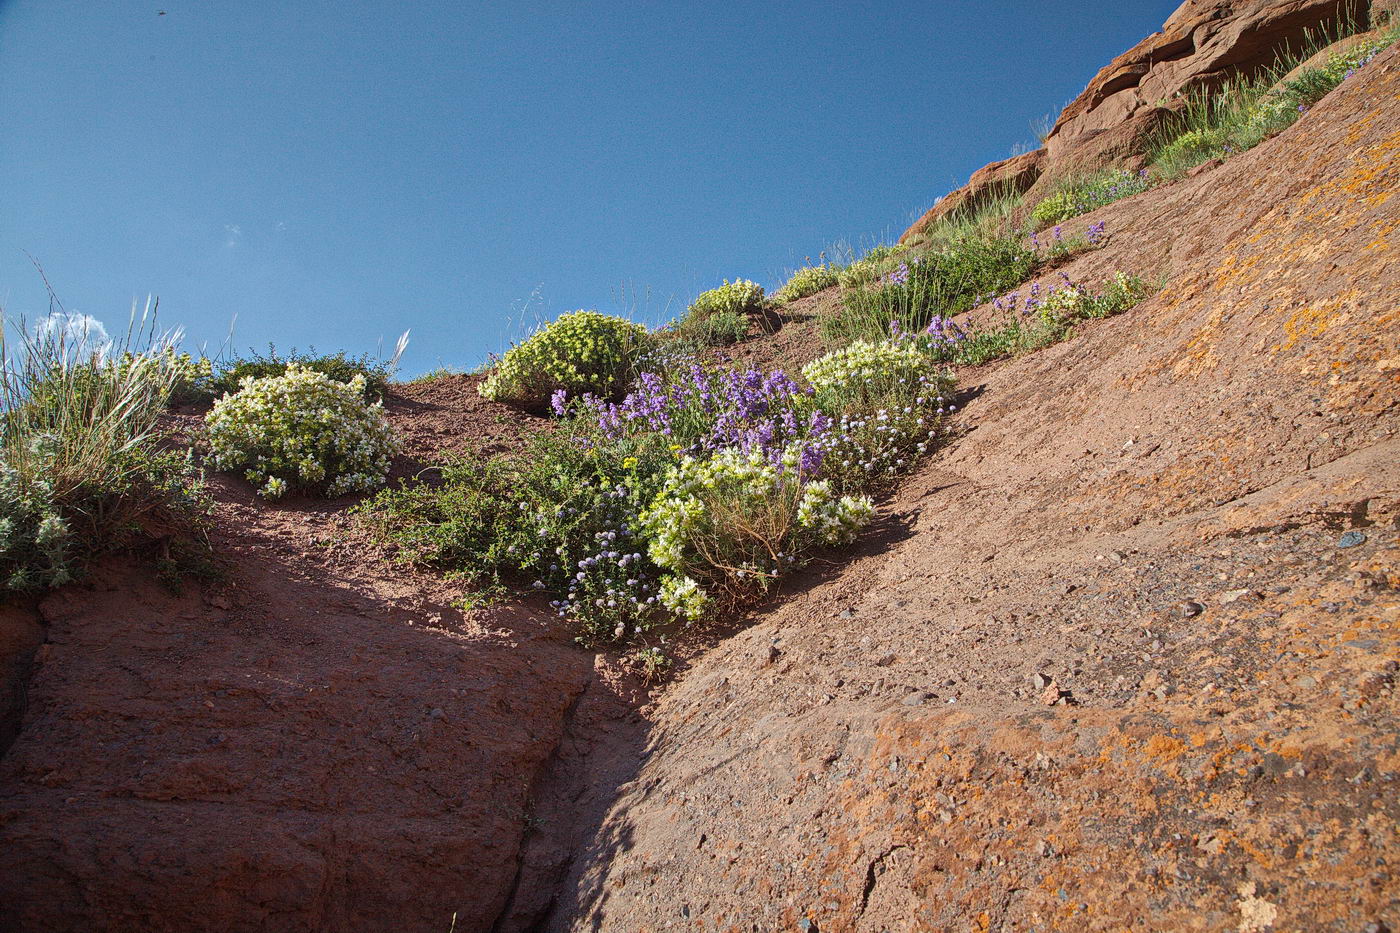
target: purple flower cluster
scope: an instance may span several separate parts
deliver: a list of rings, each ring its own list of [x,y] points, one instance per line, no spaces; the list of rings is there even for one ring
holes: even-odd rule
[[[904,285],[908,284],[911,273],[919,263],[919,258],[915,258],[906,262],[902,262],[897,268],[878,279],[876,284],[880,287],[891,285]]]
[[[993,305],[998,311],[1009,312],[1019,311],[1023,316],[1038,312],[1044,303],[1058,292],[1067,289],[1083,295],[1084,289],[1073,281],[1062,269],[1058,274],[1063,283],[1049,285],[1043,288],[1039,282],[1032,283],[1028,290],[1028,294],[1023,300],[1019,292],[1012,292],[998,297],[993,301]]]
[[[815,472],[820,466],[820,450],[810,442],[824,434],[831,427],[831,419],[821,411],[809,410],[800,401],[812,394],[781,371],[766,372],[757,370],[711,372],[696,364],[670,380],[656,373],[642,373],[630,394],[614,405],[587,396],[582,401],[591,410],[604,437],[613,439],[650,431],[674,440],[683,452],[694,455],[709,454],[724,448],[758,449],[776,463],[791,444],[800,443],[803,472]]]
[[[1090,245],[1095,247],[1105,244],[1107,239],[1106,226],[1106,222],[1102,221],[1098,221],[1090,225],[1086,235],[1088,241]]]

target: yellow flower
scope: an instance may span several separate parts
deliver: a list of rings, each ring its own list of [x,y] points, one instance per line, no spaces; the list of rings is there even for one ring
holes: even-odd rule
[[[633,469],[638,465],[638,458],[629,456],[625,458],[622,463],[623,468],[628,470]]]

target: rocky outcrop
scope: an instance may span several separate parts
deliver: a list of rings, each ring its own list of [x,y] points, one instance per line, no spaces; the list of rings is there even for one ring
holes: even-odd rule
[[[1232,76],[1252,74],[1275,63],[1282,50],[1301,47],[1307,36],[1343,19],[1360,22],[1383,15],[1382,4],[1372,12],[1363,0],[1188,0],[1166,22],[1163,28],[1104,66],[1079,96],[1064,108],[1046,140],[1044,150],[988,166],[973,175],[967,185],[946,196],[901,236],[901,243],[916,239],[932,222],[963,205],[977,202],[1002,186],[1021,192],[1046,189],[1065,173],[1118,163],[1136,168],[1145,142],[1189,92],[1218,85]],[[1017,162],[1016,172],[1005,168]]]
[[[1400,239],[1400,51],[1390,49],[1280,135],[1212,170],[1113,204],[1069,226],[1106,221],[1112,241],[1062,269],[1090,283],[1120,270],[1166,279],[1161,293],[1124,315],[1082,328],[1072,339],[987,370],[964,371],[964,403],[948,447],[893,502],[884,533],[857,563],[793,586],[790,602],[703,656],[658,704],[648,760],[622,792],[575,873],[573,899],[554,930],[975,930],[1375,931],[1400,928],[1394,866],[1400,847],[1400,448]]]
[[[433,583],[398,571],[374,581],[361,571],[362,550],[335,570],[306,538],[344,533],[326,526],[255,527],[239,541],[219,540],[220,553],[236,563],[225,588],[177,596],[164,592],[137,563],[118,561],[42,603],[49,639],[30,679],[21,732],[0,763],[0,930],[486,931],[506,908],[519,882],[536,778],[556,754],[575,704],[592,676],[592,660],[525,608],[493,611],[474,623],[431,595]]]

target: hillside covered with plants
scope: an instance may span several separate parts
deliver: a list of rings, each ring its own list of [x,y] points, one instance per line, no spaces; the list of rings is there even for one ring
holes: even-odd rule
[[[808,262],[770,290],[734,272],[660,329],[589,308],[544,323],[476,371],[396,378],[408,333],[388,359],[307,351],[194,355],[144,307],[121,340],[10,320],[1,349],[0,581],[0,929],[890,930],[1397,929],[1396,838],[1400,371],[1396,192],[1400,190],[1400,25],[1384,3],[1190,3],[1068,104],[1038,150],[989,166],[939,202],[897,242]]]

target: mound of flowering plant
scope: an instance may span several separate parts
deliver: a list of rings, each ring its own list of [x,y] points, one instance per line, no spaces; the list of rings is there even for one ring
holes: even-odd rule
[[[740,314],[755,313],[762,310],[764,301],[764,289],[756,283],[746,280],[737,280],[731,283],[727,279],[722,286],[701,293],[691,304],[688,309],[688,317],[698,319],[721,313]]]
[[[814,548],[850,543],[873,515],[873,503],[866,497],[838,496],[828,482],[805,479],[795,451],[775,463],[761,453],[725,449],[708,460],[686,457],[668,473],[663,487],[640,521],[648,536],[650,559],[671,574],[662,584],[661,598],[666,607],[684,618],[695,619],[713,599],[726,606],[760,597],[783,571],[806,559]]]
[[[836,418],[832,428],[816,441],[823,472],[841,490],[883,489],[929,452],[937,436],[940,418],[951,409],[952,378],[936,366],[936,354],[948,352],[962,340],[962,332],[951,322],[938,318],[926,331],[904,336],[894,324],[895,338],[877,343],[860,341],[808,364],[803,374],[814,387],[816,403]]]
[[[648,335],[644,326],[595,311],[582,310],[563,315],[505,354],[492,373],[479,387],[481,396],[531,409],[543,409],[558,389],[573,393],[591,392],[607,397],[614,396],[633,379],[635,360],[647,349]]]
[[[292,490],[315,492],[331,497],[373,490],[384,484],[397,444],[380,403],[366,404],[364,378],[358,374],[347,384],[294,364],[283,376],[245,377],[240,390],[217,401],[206,419],[214,468],[222,470],[241,470],[264,498],[275,499]]]
[[[1114,170],[1097,174],[1081,180],[1063,190],[1040,201],[1032,211],[1031,220],[1037,228],[1045,227],[1094,210],[1099,207],[1147,190],[1153,186],[1153,181],[1146,170],[1135,172],[1124,170]]]
[[[816,293],[837,284],[839,279],[839,274],[836,268],[826,264],[815,266],[809,266],[796,270],[784,286],[774,293],[773,300],[779,303],[787,303]]]
[[[665,377],[655,373],[642,373],[632,391],[618,404],[609,404],[592,397],[581,400],[581,406],[596,423],[602,437],[611,440],[651,433],[663,439],[679,453],[702,457],[729,447],[747,451],[756,450],[776,462],[792,444],[823,434],[831,420],[811,405],[811,390],[801,387],[781,371],[741,370],[713,370],[694,363]],[[802,449],[803,461],[809,471],[817,467],[810,449]],[[556,398],[556,410],[562,411],[566,404],[562,396]]]
[[[831,352],[806,365],[801,373],[817,393],[837,388],[848,401],[881,397],[896,387],[917,384],[922,378],[936,376],[936,367],[929,355],[913,342],[900,340],[873,341],[855,341],[844,349]]]

